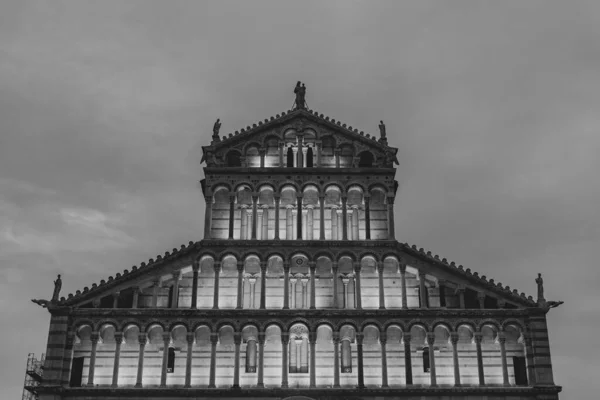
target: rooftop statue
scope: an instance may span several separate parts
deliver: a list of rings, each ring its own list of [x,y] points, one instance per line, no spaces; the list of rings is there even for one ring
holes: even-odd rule
[[[218,141],[219,139],[219,131],[221,126],[220,119],[217,119],[213,127],[213,137],[212,135],[213,140]]]
[[[544,295],[543,280],[541,273],[538,273],[538,278],[535,279],[535,281],[538,287],[537,299],[538,303],[545,301]]]
[[[295,108],[298,109],[305,109],[306,107],[305,97],[306,89],[305,85],[299,81],[298,81],[294,90],[295,95],[296,93],[295,104]]]
[[[51,302],[56,302],[59,300],[59,296],[62,285],[61,275],[59,274],[57,278],[54,282],[55,287],[54,288],[53,296],[52,297]]]
[[[383,139],[387,138],[386,137],[386,127],[382,120],[380,122],[379,128],[381,137]]]

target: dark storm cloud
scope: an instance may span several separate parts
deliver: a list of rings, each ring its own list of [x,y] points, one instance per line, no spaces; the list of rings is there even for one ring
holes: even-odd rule
[[[1,360],[24,360],[28,351],[43,352],[48,315],[28,302],[30,298],[49,297],[55,275],[63,273],[65,295],[190,240],[201,239],[203,202],[197,181],[202,178],[199,146],[209,143],[212,123],[220,116],[225,134],[291,108],[295,81],[307,82],[309,107],[372,134],[381,118],[387,123],[391,144],[400,148],[397,178],[401,184],[395,206],[399,240],[420,246],[528,294],[535,294],[534,275],[544,272],[548,298],[568,301],[549,317],[555,373],[568,398],[591,398],[597,358],[588,351],[599,318],[597,289],[600,282],[595,254],[599,236],[599,128],[600,6],[595,2],[510,1],[396,2],[148,2],[54,2],[4,1],[0,14],[0,313],[7,318]],[[0,383],[17,397],[24,364],[17,361],[0,365]]]

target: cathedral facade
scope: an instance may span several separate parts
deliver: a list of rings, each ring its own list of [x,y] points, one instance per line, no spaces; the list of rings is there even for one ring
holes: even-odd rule
[[[40,400],[95,399],[263,398],[268,399],[373,399],[378,398],[476,400],[557,399],[561,388],[554,384],[545,314],[555,303],[544,300],[541,275],[536,300],[423,249],[396,241],[394,225],[394,204],[398,187],[395,177],[398,149],[388,146],[385,123],[380,124],[377,138],[306,108],[304,85],[297,84],[295,108],[228,135],[219,137],[220,121],[214,124],[212,143],[202,148],[205,178],[201,182],[206,202],[204,239],[181,246],[60,299],[60,276],[52,301],[35,300],[52,314],[44,363],[33,362],[25,392]]]

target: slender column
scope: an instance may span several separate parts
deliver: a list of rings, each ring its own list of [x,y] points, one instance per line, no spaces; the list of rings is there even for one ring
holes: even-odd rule
[[[381,362],[382,384],[382,388],[387,388],[388,386],[387,356],[386,351],[387,335],[385,331],[380,332],[380,336],[381,358]]]
[[[246,240],[247,238],[247,224],[248,220],[247,215],[247,206],[245,205],[240,205],[241,209],[240,212],[241,216],[240,227],[240,239],[242,240]]]
[[[316,262],[312,261],[309,264],[310,278],[311,284],[310,288],[311,290],[310,305],[310,309],[316,309],[316,287],[315,283],[316,277],[315,273],[316,271]]]
[[[300,168],[304,167],[303,162],[304,161],[303,156],[303,137],[300,135],[297,136],[298,140],[297,157],[297,167]]]
[[[364,196],[365,210],[365,236],[366,240],[370,240],[371,239],[370,224],[370,194],[369,196],[368,194]]]
[[[235,349],[234,370],[234,378],[232,388],[240,388],[239,382],[240,370],[240,350],[241,342],[242,336],[241,338],[241,333],[235,331],[234,336]]]
[[[133,290],[133,296],[132,305],[132,309],[134,309],[138,308],[139,296],[141,290],[139,286],[136,286],[132,288]]]
[[[92,344],[90,359],[89,369],[88,376],[88,381],[87,386],[94,386],[94,379],[95,365],[97,348],[97,344],[99,340],[100,336],[99,337],[99,332],[92,332],[90,339]]]
[[[297,217],[297,238],[298,240],[302,240],[302,196],[301,194],[297,194],[297,212],[298,210]]]
[[[438,279],[437,283],[438,287],[439,295],[439,299],[440,307],[444,308],[445,306],[446,308],[446,299],[445,295],[446,281],[442,279]]]
[[[266,149],[262,148],[259,149],[260,163],[260,168],[264,168],[265,166],[265,159]]]
[[[274,194],[275,207],[274,236],[274,240],[280,240],[280,234],[279,230],[280,220],[279,222],[280,216],[279,217],[280,209],[280,204],[281,194],[277,193]]]
[[[185,382],[184,387],[187,388],[191,387],[191,381],[192,363],[193,347],[195,336],[193,332],[188,332],[186,335],[187,344],[186,365],[185,378]]]
[[[261,275],[261,283],[260,304],[260,309],[266,309],[266,280],[267,266],[267,262],[262,262],[260,263]]]
[[[290,279],[291,285],[291,307],[292,309],[296,308],[296,284],[298,279],[294,277],[295,278]]]
[[[361,263],[359,262],[355,262],[354,264],[355,280],[355,288],[356,304],[356,308],[358,309],[362,309],[361,283]]]
[[[388,201],[387,205],[388,223],[388,239],[395,240],[394,211],[394,195],[389,193],[387,197]]]
[[[498,337],[498,341],[500,346],[501,356],[503,383],[505,386],[509,386],[509,382],[508,369],[506,355],[506,347],[505,345],[506,341],[506,337],[504,332],[499,332]]]
[[[230,194],[229,197],[230,204],[229,213],[229,234],[228,238],[233,240],[234,236],[234,216],[235,198],[235,194]]]
[[[263,208],[262,225],[262,230],[261,239],[263,240],[267,240],[269,239],[268,230],[269,214],[269,210],[268,206],[265,205]]]
[[[174,279],[172,295],[171,300],[171,308],[178,308],[179,288],[179,282],[181,275],[181,271],[176,271],[178,272],[173,273],[173,279]]]
[[[430,386],[437,386],[436,374],[435,359],[435,353],[434,349],[435,335],[434,333],[427,333],[427,343],[429,347],[429,352],[430,374]]]
[[[113,308],[118,308],[118,301],[120,294],[120,292],[119,291],[112,293],[113,299],[112,309]]]
[[[217,333],[211,333],[210,339],[211,341],[211,357],[210,362],[209,383],[208,388],[216,388],[215,382],[216,372],[216,349],[219,337]]]
[[[340,149],[334,149],[335,162],[336,168],[340,168]]]
[[[427,289],[425,285],[425,278],[426,274],[423,270],[419,270],[418,274],[419,276],[419,281],[420,289],[419,291],[421,303],[421,308],[429,308],[428,306],[428,302]]]
[[[257,238],[255,239],[259,240],[263,239],[263,210],[262,206],[257,209]]]
[[[406,385],[413,385],[412,374],[412,365],[411,348],[410,344],[411,340],[411,336],[410,333],[405,333],[403,336],[404,347],[405,367],[405,381]]]
[[[362,332],[357,332],[356,335],[357,350],[358,378],[358,384],[357,389],[361,389],[365,388],[364,381],[363,358],[363,339],[364,337]]]
[[[311,240],[314,238],[314,210],[312,204],[311,206],[307,206],[307,218],[306,235],[306,239]]]
[[[144,360],[145,346],[147,342],[147,337],[146,333],[139,333],[138,337],[139,347],[138,362],[137,373],[137,377],[135,387],[142,387],[143,373]]]
[[[219,279],[221,267],[221,263],[219,262],[214,262],[214,270],[215,274],[214,283],[214,290],[213,305],[213,309],[218,309],[219,307]]]
[[[340,388],[340,367],[339,362],[340,358],[339,353],[340,339],[339,332],[333,332],[333,336],[332,338],[334,346],[334,379],[333,388]]]
[[[282,353],[282,379],[281,388],[288,388],[288,371],[289,367],[288,363],[289,343],[289,333],[283,331],[281,335]]]
[[[525,345],[524,344],[525,350],[526,364],[527,368],[528,384],[532,387],[536,382],[535,369],[533,349],[532,337],[530,333],[523,333]]]
[[[479,307],[480,309],[484,309],[485,307],[485,293],[481,292],[478,292],[477,294],[477,298],[479,303]]]
[[[284,142],[280,142],[278,143],[279,151],[279,167],[283,167],[285,166],[284,159],[284,148],[285,144]]]
[[[256,308],[255,305],[255,289],[256,279],[254,276],[250,276],[248,279],[250,286],[249,294],[250,294],[249,304],[249,308],[252,309]]]
[[[331,239],[333,240],[337,240],[339,239],[338,234],[338,224],[337,211],[337,207],[336,209],[335,207],[331,209],[331,227],[332,225],[331,232]]]
[[[319,216],[320,220],[319,221],[320,226],[319,233],[319,239],[321,240],[325,240],[325,215],[324,211],[325,197],[324,195],[320,195],[319,198],[319,207],[320,205]]]
[[[321,167],[321,155],[322,141],[318,140],[320,141],[315,141],[316,153],[316,165],[317,167]]]
[[[342,204],[342,240],[348,240],[347,218],[347,195],[343,194],[341,198]]]
[[[259,332],[258,339],[258,372],[257,387],[262,388],[264,387],[264,349],[265,341],[266,337],[264,332]]]
[[[256,241],[257,237],[257,216],[258,194],[253,194],[252,197],[253,204],[252,205],[252,228],[251,239]]]
[[[171,335],[169,332],[165,332],[162,334],[163,340],[163,355],[161,375],[160,387],[166,387],[167,373],[168,360],[168,356],[169,344],[171,340]]]
[[[308,304],[307,297],[307,288],[308,278],[303,278],[301,279],[302,287],[302,309],[306,309]]]
[[[293,240],[293,219],[292,210],[293,206],[289,205],[286,208],[286,239],[289,240]]]
[[[301,338],[296,338],[295,337],[294,342],[296,346],[296,366],[297,370],[300,370],[301,368],[301,349],[303,341]]]
[[[452,345],[453,356],[454,378],[455,386],[461,386],[460,371],[459,361],[458,354],[458,343],[459,337],[457,333],[451,333],[451,337],[450,337]]]
[[[288,261],[284,261],[283,263],[284,273],[284,300],[283,309],[289,309],[289,301],[290,295],[289,291],[290,281],[289,275],[290,271],[290,265]]]
[[[476,346],[477,354],[478,373],[479,379],[479,385],[484,387],[485,383],[484,370],[481,344],[482,340],[482,334],[478,332],[474,334],[474,338]]]
[[[344,284],[343,291],[343,307],[341,308],[345,309],[348,308],[348,299],[347,301],[348,294],[348,290],[349,278],[347,277],[343,277],[342,280],[343,286]]]
[[[401,263],[400,262],[399,267],[401,278],[401,288],[402,294],[401,292],[402,300],[402,309],[406,309],[408,308],[407,304],[407,300],[406,279],[406,264]]]
[[[198,284],[199,274],[200,264],[198,260],[195,260],[192,266],[193,271],[192,284],[192,292],[191,305],[191,309],[197,309],[197,300]]]
[[[384,286],[384,282],[383,278],[384,266],[383,262],[377,262],[377,267],[379,282],[379,309],[386,309],[385,305]]]
[[[206,195],[205,198],[205,215],[204,238],[207,239],[211,239],[211,230],[212,218],[213,196],[211,195]]]
[[[338,273],[338,264],[337,260],[332,262],[333,282],[333,308],[336,309],[338,308],[338,278],[339,280]]]
[[[116,346],[115,348],[115,352],[113,368],[112,384],[110,385],[113,387],[118,387],[119,365],[120,360],[121,346],[123,339],[123,332],[115,332],[114,337]]]
[[[310,357],[310,365],[309,369],[310,375],[310,382],[309,387],[313,388],[316,387],[316,341],[317,337],[316,332],[310,332],[309,335]]]
[[[465,309],[465,297],[464,299],[465,288],[459,286],[456,290],[457,295],[458,293],[459,299],[459,305],[460,309]]]
[[[158,300],[158,291],[160,287],[161,283],[159,278],[158,278],[153,281],[152,306],[153,308],[157,308]]]
[[[355,240],[359,240],[359,211],[358,206],[353,206],[352,209],[352,239]]]
[[[237,269],[238,273],[237,286],[237,302],[236,309],[242,309],[243,307],[243,280],[244,262],[242,261],[237,261]]]

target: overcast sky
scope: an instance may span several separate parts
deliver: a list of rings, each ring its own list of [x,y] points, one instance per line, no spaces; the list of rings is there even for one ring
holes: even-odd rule
[[[400,147],[397,178],[400,183],[395,211],[398,239],[430,251],[530,295],[536,295],[535,276],[543,272],[547,299],[567,302],[547,315],[556,384],[564,385],[563,399],[595,399],[600,362],[596,345],[600,320],[598,247],[600,239],[600,111],[600,1],[566,1],[343,1],[204,2],[162,1],[2,1],[0,6],[0,312],[4,329],[0,349],[0,384],[7,399],[20,396],[27,353],[45,351],[50,314],[29,301],[33,298],[50,298],[57,273],[63,275],[64,296],[189,241],[202,240],[204,203],[198,182],[202,177],[200,146],[209,144],[214,120],[222,118],[222,133],[231,132],[291,108],[297,79],[306,83],[308,107],[373,135],[380,119],[385,121],[391,146]]]

